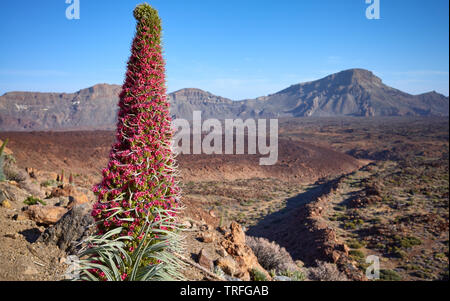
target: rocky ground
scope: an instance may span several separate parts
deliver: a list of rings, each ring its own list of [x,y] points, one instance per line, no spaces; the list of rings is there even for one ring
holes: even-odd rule
[[[256,163],[259,157],[239,156],[180,156],[180,166],[182,173],[183,202],[186,208],[182,215],[186,249],[181,256],[186,264],[185,277],[191,280],[251,279],[330,280],[365,280],[366,256],[375,255],[381,258],[382,280],[439,280],[448,278],[448,120],[420,119],[360,120],[347,119],[339,120],[325,118],[320,121],[307,119],[285,120],[280,129],[283,149],[277,166],[265,170]],[[0,276],[2,280],[62,280],[67,255],[71,253],[72,241],[88,235],[89,211],[94,198],[89,188],[99,180],[99,172],[106,164],[109,147],[113,140],[112,132],[73,132],[69,133],[0,133],[0,138],[10,138],[10,150],[6,151],[8,181],[0,183]],[[261,241],[251,237],[268,238]]]
[[[88,189],[66,180],[62,174],[53,174],[31,169],[23,170],[15,164],[13,154],[8,148],[4,170],[7,180],[0,183],[0,280],[63,280],[68,267],[69,256],[76,253],[76,244],[92,232],[93,220],[90,216],[91,207],[95,197]],[[181,234],[184,238],[184,252],[180,256],[187,266],[183,272],[188,280],[248,280],[252,279],[255,268],[270,281],[271,277],[264,268],[260,266],[257,259],[245,242],[245,235],[240,225],[236,223],[229,223],[227,227],[219,227],[219,222],[213,211],[208,212],[194,208],[185,202],[186,209],[181,213],[181,223],[185,226]]]

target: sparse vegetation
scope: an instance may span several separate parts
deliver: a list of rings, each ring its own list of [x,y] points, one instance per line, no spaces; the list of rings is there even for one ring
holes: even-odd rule
[[[344,273],[340,272],[336,265],[334,264],[320,261],[316,261],[316,266],[307,269],[307,275],[308,279],[315,281],[348,281],[347,277]]]
[[[364,246],[363,243],[362,243],[355,239],[352,239],[347,242],[347,243],[350,248],[355,249],[359,249],[363,247]]]
[[[262,267],[269,271],[273,269],[277,273],[294,272],[299,270],[297,266],[286,249],[281,247],[277,244],[275,242],[271,242],[264,238],[258,238],[247,236],[246,241],[247,245],[251,248],[258,260]]]
[[[392,270],[387,270],[384,269],[380,270],[380,279],[386,281],[399,281],[403,279],[398,274],[398,273]]]
[[[39,203],[45,206],[46,204],[46,202],[38,198],[32,197],[34,196],[30,196],[26,199],[25,199],[23,203],[27,205],[37,205]]]
[[[251,279],[254,281],[266,281],[268,280],[264,273],[257,269],[252,269],[250,275],[251,273]]]
[[[349,253],[349,255],[353,257],[358,260],[364,259],[365,257],[364,253],[362,251],[358,250],[350,250]]]

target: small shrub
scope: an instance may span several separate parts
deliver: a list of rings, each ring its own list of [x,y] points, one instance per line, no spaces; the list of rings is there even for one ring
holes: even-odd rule
[[[398,273],[392,270],[386,270],[382,269],[381,271],[380,269],[380,279],[386,281],[399,281],[402,279],[400,275],[398,275]]]
[[[436,253],[434,256],[434,258],[440,260],[444,261],[448,260],[448,258],[446,254],[444,253]]]
[[[316,267],[314,267],[307,269],[307,275],[308,279],[315,281],[348,281],[348,280],[347,276],[343,273],[340,272],[335,264],[320,261],[316,261]]]
[[[347,229],[356,229],[357,227],[355,223],[353,222],[347,222],[344,224],[344,228]]]
[[[404,259],[408,257],[407,253],[402,250],[402,249],[395,246],[392,249],[391,247],[391,252],[394,257],[400,258]]]
[[[356,259],[364,259],[365,257],[364,253],[362,251],[358,250],[350,250],[348,254]]]
[[[306,278],[306,276],[304,272],[299,270],[298,271],[291,272],[293,271],[287,271],[280,273],[281,276],[285,276],[290,278],[293,281],[304,281]]]
[[[355,239],[354,239],[347,241],[348,246],[353,249],[359,249],[363,247],[364,245],[362,243]]]
[[[406,248],[410,248],[417,245],[421,245],[422,243],[422,241],[421,240],[417,238],[412,236],[410,236],[406,237],[400,238],[399,243],[401,247]]]
[[[47,180],[45,181],[40,184],[42,188],[43,187],[47,187],[56,185],[58,183],[54,180]]]
[[[274,270],[278,273],[289,271],[293,272],[298,270],[297,266],[288,252],[283,248],[274,242],[271,242],[264,238],[258,238],[246,236],[246,241],[247,245],[251,248],[258,260],[262,267],[267,270]]]
[[[386,247],[386,245],[382,243],[377,243],[374,247],[377,249],[384,250]]]
[[[251,277],[251,279],[254,281],[267,281],[267,279],[264,273],[257,269],[253,269],[250,271]]]
[[[16,166],[16,162],[15,158],[11,155],[2,155],[4,156],[0,156],[0,161],[3,160],[3,164],[0,164],[0,170],[2,167],[3,171],[3,174],[6,180],[18,182],[22,182],[26,180],[28,175],[25,171],[20,169]]]
[[[32,197],[34,196],[29,196],[23,203],[27,205],[37,205],[39,203],[45,206],[46,204],[47,203],[42,200],[38,198]]]
[[[334,209],[336,211],[345,211],[345,207],[343,206],[335,206]]]

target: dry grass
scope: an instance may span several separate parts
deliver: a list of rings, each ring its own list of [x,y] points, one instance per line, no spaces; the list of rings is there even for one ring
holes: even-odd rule
[[[260,238],[248,236],[247,235],[246,240],[247,245],[252,249],[259,262],[266,270],[270,271],[274,270],[278,273],[291,272],[297,271],[299,269],[286,249],[280,246],[274,242],[271,242],[264,238]]]

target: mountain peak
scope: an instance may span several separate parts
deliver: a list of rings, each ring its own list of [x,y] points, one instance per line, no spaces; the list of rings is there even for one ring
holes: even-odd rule
[[[200,89],[194,88],[186,88],[179,90],[169,94],[170,97],[175,101],[187,101],[187,100],[195,102],[212,102],[216,103],[221,102],[231,102],[231,100],[218,96],[215,95],[211,93]]]
[[[381,84],[382,80],[378,77],[374,75],[371,71],[364,69],[354,68],[356,69],[350,69],[339,72],[331,75],[325,78],[336,82],[344,85],[348,85],[354,83],[376,83]]]
[[[212,94],[208,92],[197,88],[185,88],[178,90],[170,94],[181,95],[185,95],[200,94],[205,95]]]

